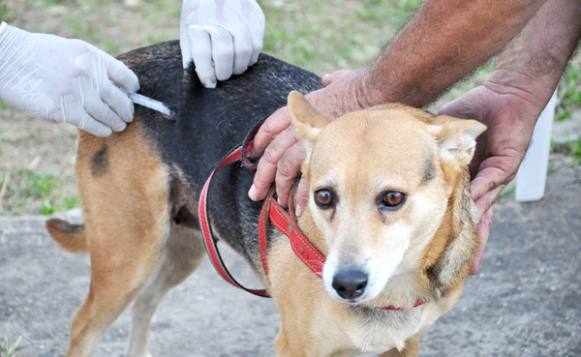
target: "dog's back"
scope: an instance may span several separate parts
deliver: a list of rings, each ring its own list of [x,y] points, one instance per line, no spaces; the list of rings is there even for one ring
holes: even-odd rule
[[[311,73],[267,55],[261,55],[258,62],[242,75],[220,83],[216,89],[204,89],[192,71],[183,73],[178,45],[176,41],[132,51],[119,58],[134,70],[142,82],[141,93],[167,103],[176,114],[174,122],[164,119],[160,114],[141,107],[136,108],[136,117],[141,118],[144,134],[161,153],[163,161],[170,165],[175,178],[185,178],[188,186],[185,191],[175,179],[172,188],[177,197],[172,197],[176,214],[181,210],[178,219],[182,219],[187,209],[186,217],[191,217],[193,201],[183,195],[197,195],[210,172],[228,151],[241,144],[248,132],[259,122],[286,104],[287,95],[292,89],[307,93],[320,87],[320,79]],[[249,259],[257,256],[256,252],[246,250],[256,248],[256,223],[260,206],[247,199],[247,192],[250,187],[253,171],[233,165],[216,177],[210,189],[209,210],[217,234],[227,241],[235,249]],[[241,217],[248,218],[248,222],[240,222]]]
[[[216,89],[204,89],[191,70],[186,74],[182,69],[178,42],[174,41],[135,50],[118,57],[123,61],[137,74],[141,82],[140,93],[167,103],[176,114],[174,122],[166,120],[160,115],[142,107],[136,106],[136,117],[141,119],[146,136],[156,143],[165,161],[181,168],[195,188],[204,181],[213,167],[227,151],[240,144],[246,134],[257,122],[273,113],[276,109],[285,105],[288,93],[292,90],[307,92],[317,89],[320,85],[318,77],[309,72],[266,55],[261,55],[258,62],[242,75],[220,83]]]

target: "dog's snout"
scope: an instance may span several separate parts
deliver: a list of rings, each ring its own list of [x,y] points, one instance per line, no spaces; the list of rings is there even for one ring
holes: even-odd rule
[[[359,269],[355,268],[348,268],[340,270],[336,273],[333,279],[332,285],[340,297],[347,299],[354,299],[360,297],[364,292],[368,282],[368,275]]]

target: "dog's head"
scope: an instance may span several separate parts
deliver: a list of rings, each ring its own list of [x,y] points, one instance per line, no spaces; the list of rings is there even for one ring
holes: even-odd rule
[[[293,124],[306,150],[306,158],[303,168],[303,175],[309,182],[309,196],[308,211],[325,240],[328,250],[323,276],[326,289],[335,300],[350,303],[362,303],[377,297],[391,278],[402,273],[415,272],[427,264],[434,265],[438,257],[442,256],[448,242],[439,243],[437,257],[430,257],[431,242],[447,218],[451,218],[454,192],[466,192],[466,170],[474,152],[477,136],[485,130],[485,126],[477,121],[458,119],[446,116],[433,116],[420,110],[400,105],[381,106],[347,114],[333,121],[329,121],[316,111],[302,95],[293,91],[289,96],[289,109],[293,118]]]

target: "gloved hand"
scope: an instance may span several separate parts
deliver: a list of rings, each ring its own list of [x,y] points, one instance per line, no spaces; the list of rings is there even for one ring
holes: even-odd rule
[[[70,123],[96,136],[108,136],[113,131],[122,131],[133,118],[134,107],[127,94],[136,91],[140,88],[137,76],[121,62],[102,51],[80,40],[67,39],[48,34],[30,33],[2,23],[0,27],[0,98],[17,108],[60,122]]]
[[[180,29],[180,43],[184,70],[193,60],[196,72],[202,84],[208,88],[215,88],[218,80],[226,80],[234,74],[241,74],[250,66],[256,63],[262,48],[265,25],[265,18],[262,10],[255,0],[183,0]]]

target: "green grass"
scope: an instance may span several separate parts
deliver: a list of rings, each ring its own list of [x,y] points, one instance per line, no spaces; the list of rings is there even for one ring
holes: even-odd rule
[[[420,0],[394,0],[390,1],[370,0],[347,2],[336,0],[329,0],[324,2],[312,1],[285,2],[284,6],[275,6],[269,1],[260,1],[267,20],[267,30],[265,35],[264,50],[292,63],[302,66],[319,74],[323,74],[337,69],[362,67],[372,62],[395,34],[397,29],[409,19],[421,4]]]
[[[68,195],[63,192],[63,187],[66,181],[72,178],[61,178],[53,175],[40,173],[25,169],[20,168],[12,171],[9,176],[0,178],[0,187],[6,184],[6,188],[5,201],[10,203],[4,203],[10,207],[0,207],[0,212],[5,209],[7,212],[14,211],[20,211],[24,210],[33,213],[45,215],[50,215],[60,211],[66,211],[80,206],[80,199],[75,195]]]
[[[18,337],[16,340],[12,340],[5,336],[0,341],[0,357],[16,357],[16,351],[21,347],[22,343],[22,337]]]
[[[501,199],[509,198],[513,197],[516,190],[516,186],[514,185],[509,185],[511,186],[506,186],[500,193],[498,197]]]
[[[9,20],[10,10],[7,4],[1,3],[0,4],[0,20]]]
[[[560,99],[560,102],[557,108],[557,112],[556,121],[563,121],[571,118],[573,110],[581,108],[581,64],[574,61],[568,64],[568,65],[558,88],[558,95]]]
[[[567,141],[560,143],[551,142],[551,152],[558,153],[571,157],[576,165],[581,165],[581,137],[576,139]]]

